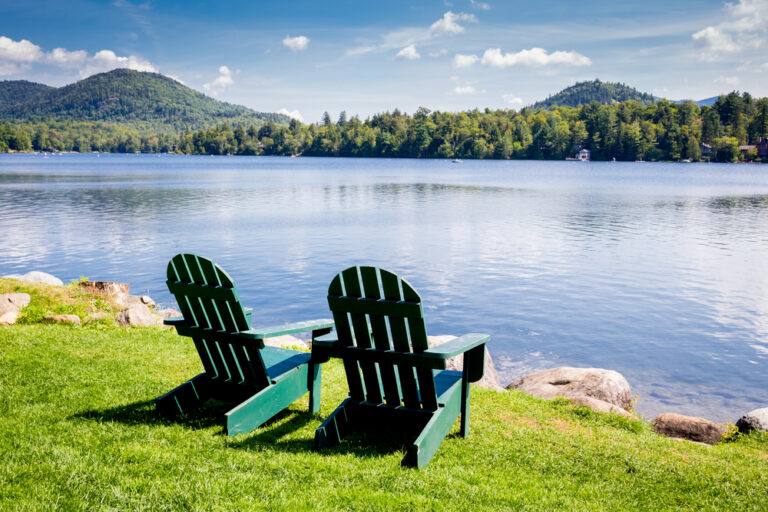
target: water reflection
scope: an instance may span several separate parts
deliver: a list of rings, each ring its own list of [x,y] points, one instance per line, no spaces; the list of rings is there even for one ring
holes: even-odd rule
[[[261,323],[326,315],[325,293],[329,279],[345,266],[364,263],[387,267],[406,276],[422,294],[428,309],[428,328],[435,334],[484,330],[494,334],[490,347],[505,382],[534,370],[559,365],[610,367],[624,373],[641,399],[638,409],[648,416],[665,409],[729,422],[746,410],[762,405],[768,382],[768,271],[764,257],[768,244],[768,178],[754,166],[593,164],[571,165],[567,162],[468,162],[460,166],[441,161],[256,158],[218,158],[66,155],[44,160],[34,156],[0,155],[0,274],[40,269],[67,279],[85,276],[129,281],[135,291],[169,302],[163,279],[167,259],[182,250],[212,256],[230,272]]]

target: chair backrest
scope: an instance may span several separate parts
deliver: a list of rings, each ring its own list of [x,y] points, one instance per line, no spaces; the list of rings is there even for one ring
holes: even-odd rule
[[[211,260],[197,255],[181,253],[173,257],[167,266],[167,284],[170,291],[175,297],[187,325],[232,333],[250,329],[245,311],[240,302],[236,287],[228,274]]]
[[[368,266],[349,267],[334,277],[329,287],[328,302],[333,316],[340,345],[419,354],[428,349],[427,334],[420,297],[410,284],[393,273],[386,270]],[[357,400],[418,409],[435,410],[437,406],[434,377],[431,369],[403,363],[373,360],[349,360],[345,358],[344,365],[352,399]]]
[[[211,260],[197,255],[183,253],[172,257],[167,268],[167,286],[175,298],[183,316],[185,325],[176,327],[180,335],[192,336],[206,372],[210,377],[237,383],[242,382],[261,387],[269,384],[267,373],[258,345],[236,337],[236,333],[250,329],[250,320],[240,301],[236,287],[228,274]]]

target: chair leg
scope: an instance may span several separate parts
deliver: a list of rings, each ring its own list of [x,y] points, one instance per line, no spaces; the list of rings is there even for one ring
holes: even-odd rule
[[[465,439],[469,434],[469,416],[470,394],[470,387],[468,367],[468,361],[469,355],[467,352],[464,359],[464,370],[462,375],[461,390],[461,412],[460,433]]]
[[[425,468],[436,452],[460,413],[462,393],[459,389],[455,389],[443,407],[439,407],[434,413],[412,445],[408,447],[406,456],[401,463],[406,466]]]
[[[341,439],[351,430],[351,419],[349,415],[348,405],[351,398],[347,398],[316,430],[315,435],[315,450],[320,450],[334,446],[340,443]]]
[[[308,365],[308,375],[309,399],[309,412],[314,413],[318,412],[320,408],[321,396],[321,375],[322,365],[320,364],[310,362]]]
[[[210,382],[206,373],[202,373],[159,397],[155,401],[156,409],[159,413],[170,416],[178,414],[184,414],[199,406],[209,398],[210,388]]]
[[[307,392],[307,380],[308,376],[307,365],[302,365],[281,377],[280,380],[263,389],[226,413],[226,431],[229,436],[247,433],[257,428],[281,411]]]

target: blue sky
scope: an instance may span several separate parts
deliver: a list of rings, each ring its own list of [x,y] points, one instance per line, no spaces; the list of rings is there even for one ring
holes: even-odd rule
[[[582,79],[620,81],[663,97],[700,99],[736,89],[768,97],[768,0],[627,2],[590,0],[580,2],[464,0],[418,2],[393,0],[387,2],[247,1],[238,0],[209,2],[144,0],[84,1],[0,0],[0,79],[25,79],[59,86],[117,66],[158,71],[217,98],[261,110],[289,112],[308,122],[317,122],[326,109],[335,118],[341,110],[361,117],[396,108],[411,113],[421,105],[434,110],[456,111],[477,108],[520,108]]]

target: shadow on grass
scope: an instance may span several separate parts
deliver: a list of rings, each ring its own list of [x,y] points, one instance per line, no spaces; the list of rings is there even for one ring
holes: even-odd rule
[[[187,414],[169,417],[161,415],[155,410],[155,400],[146,400],[111,408],[86,410],[71,417],[104,422],[116,422],[131,426],[139,425],[160,426],[166,426],[176,424],[180,424],[193,429],[205,429],[216,426],[221,426],[223,435],[223,421],[224,413],[232,407],[220,402],[210,401]]]
[[[226,403],[210,400],[188,414],[171,417],[163,416],[156,411],[154,400],[146,400],[110,408],[87,410],[69,417],[101,422],[115,422],[130,426],[142,425],[155,426],[168,426],[178,424],[190,429],[207,429],[213,427],[221,427],[217,435],[225,436],[224,427],[224,415],[232,406]],[[301,411],[285,409],[250,433],[232,438],[228,446],[237,449],[252,451],[274,450],[286,453],[308,453],[314,451],[314,429],[310,430],[306,436],[298,438],[292,435],[313,423],[318,427],[323,419],[319,415]],[[373,431],[371,432],[354,432],[347,435],[340,444],[315,453],[320,456],[352,455],[363,458],[378,457],[404,451],[405,447],[416,438],[407,434],[398,435],[390,431]],[[449,434],[446,439],[456,438],[458,434]]]

